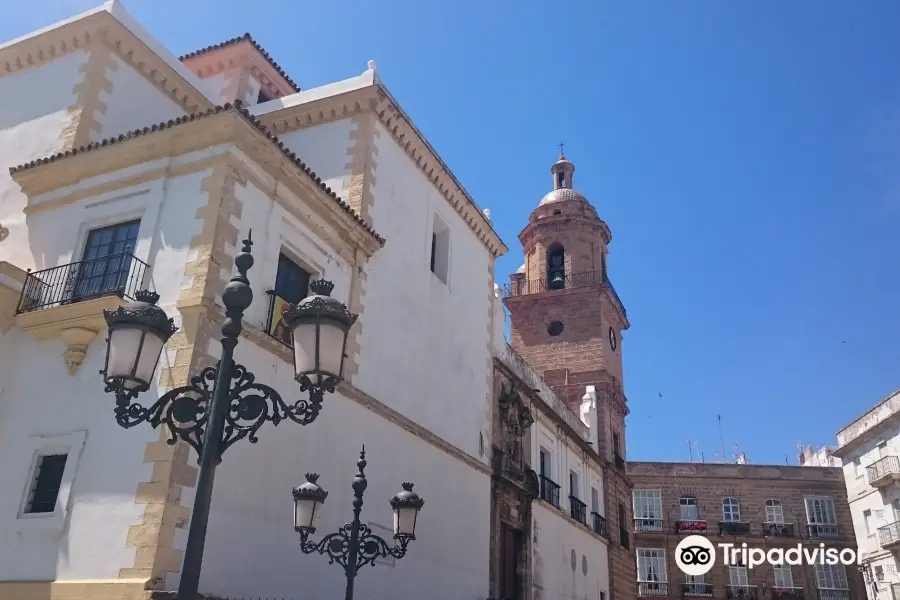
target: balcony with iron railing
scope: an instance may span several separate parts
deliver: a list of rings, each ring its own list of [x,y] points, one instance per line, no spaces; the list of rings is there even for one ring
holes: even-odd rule
[[[707,520],[689,519],[681,519],[675,521],[675,533],[694,534],[707,534]]]
[[[722,536],[743,536],[750,535],[750,523],[741,521],[720,521],[718,525],[719,535]]]
[[[804,600],[804,589],[799,587],[774,587],[772,590],[772,595],[774,599],[795,600]]]
[[[663,519],[659,518],[634,518],[634,531],[640,533],[663,533]]]
[[[532,280],[527,280],[523,278],[516,278],[504,286],[504,297],[516,297],[569,289],[583,288],[597,286],[602,286],[607,289],[624,315],[626,314],[625,307],[608,277],[604,275],[602,270],[571,274],[565,274],[560,278],[544,278]]]
[[[833,539],[839,537],[839,529],[837,524],[819,523],[807,523],[808,534],[810,538],[821,539]]]
[[[685,582],[681,584],[681,597],[713,597],[713,586],[711,583],[695,582]]]
[[[729,600],[758,600],[758,590],[756,586],[746,585],[726,585],[726,598]]]
[[[637,584],[639,597],[664,597],[668,596],[668,585],[666,582],[648,581],[639,581]]]
[[[62,356],[69,374],[74,375],[84,360],[89,345],[106,326],[103,310],[112,310],[135,298],[136,293],[148,288],[150,267],[127,250],[121,253],[74,262],[34,272],[26,272],[15,313],[15,321],[18,328],[29,333],[39,340],[58,339],[67,346]]]
[[[543,475],[540,475],[540,495],[541,499],[551,504],[555,507],[559,508],[560,485]]]
[[[586,524],[586,511],[587,505],[575,496],[569,496],[570,504],[570,517],[579,522],[579,523]]]
[[[850,589],[823,589],[821,588],[817,590],[818,592],[819,600],[851,600]]]
[[[882,549],[892,549],[900,546],[900,522],[896,521],[882,527],[879,527],[877,531],[879,543]]]
[[[765,537],[795,537],[794,523],[788,523],[764,522],[762,525],[762,535]]]
[[[614,463],[616,468],[622,471],[624,471],[626,467],[625,459],[620,455],[617,452],[614,456]]]
[[[900,480],[900,459],[896,456],[887,456],[878,460],[866,467],[868,481],[871,486],[878,488],[889,486],[894,482]]]
[[[608,537],[607,523],[605,518],[596,512],[591,512],[592,530],[596,533],[604,537]]]

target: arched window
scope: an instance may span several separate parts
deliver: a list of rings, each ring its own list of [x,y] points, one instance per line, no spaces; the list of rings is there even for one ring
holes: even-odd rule
[[[740,513],[740,506],[737,499],[731,497],[727,497],[722,500],[723,514],[723,521],[728,522],[741,522]]]
[[[554,244],[548,249],[547,256],[547,273],[548,289],[556,290],[565,288],[565,251],[562,245],[558,244]]]
[[[783,505],[781,501],[777,499],[767,499],[765,502],[765,522],[773,524],[784,524],[784,518]]]

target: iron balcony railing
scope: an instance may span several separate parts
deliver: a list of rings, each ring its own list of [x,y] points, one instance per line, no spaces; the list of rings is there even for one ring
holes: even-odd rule
[[[587,505],[576,497],[570,495],[570,516],[575,520],[586,525],[586,511]]]
[[[813,524],[811,523],[807,525],[809,536],[811,538],[827,539],[839,537],[839,527],[835,524]]]
[[[711,583],[691,582],[686,582],[681,584],[681,593],[682,597],[713,597],[713,586]]]
[[[892,545],[900,542],[900,522],[895,521],[883,527],[879,527],[877,531],[879,543],[882,547]]]
[[[764,522],[762,525],[762,533],[764,537],[794,537],[794,523],[786,523]]]
[[[645,533],[661,533],[663,530],[663,519],[653,518],[635,518],[634,523],[635,531]]]
[[[666,582],[646,581],[638,581],[638,597],[664,597],[668,596],[668,585]]]
[[[804,589],[799,587],[773,587],[773,598],[788,600],[804,600]]]
[[[683,519],[675,521],[675,533],[685,533],[698,534],[707,532],[707,520],[685,520]]]
[[[758,600],[758,591],[756,586],[744,585],[726,585],[726,598],[730,600]]]
[[[746,535],[750,535],[750,523],[737,521],[720,521],[718,526],[719,530],[719,535],[732,535],[730,536]]]
[[[818,589],[819,600],[850,600],[851,597],[849,589],[820,589]]]
[[[560,485],[543,475],[540,475],[540,487],[541,499],[552,504],[555,507],[559,508]]]
[[[129,248],[125,252],[71,263],[34,272],[28,272],[16,310],[17,314],[47,309],[108,296],[117,296],[132,300],[135,292],[145,288],[144,281],[150,266],[132,254]]]
[[[532,280],[518,279],[504,285],[504,297],[511,297],[522,296],[566,289],[580,288],[603,285],[610,291],[623,314],[626,314],[625,307],[608,277],[604,275],[602,270],[571,274],[565,274],[560,278],[544,278]]]
[[[614,463],[617,469],[621,470],[625,470],[625,459],[621,456],[619,454],[615,454],[614,457]]]
[[[866,467],[868,480],[870,483],[889,475],[896,474],[900,474],[900,459],[896,456],[887,456],[878,460]]]
[[[592,530],[596,533],[604,537],[608,537],[607,523],[605,518],[596,512],[591,512],[592,522]]]

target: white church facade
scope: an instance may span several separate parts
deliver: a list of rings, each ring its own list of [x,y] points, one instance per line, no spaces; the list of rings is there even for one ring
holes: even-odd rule
[[[352,518],[352,481],[360,448],[364,443],[368,462],[363,522],[390,541],[392,531],[390,498],[409,480],[426,501],[409,551],[401,560],[385,559],[359,574],[357,597],[373,600],[427,596],[433,600],[484,599],[497,593],[497,557],[491,553],[495,476],[492,454],[499,415],[497,369],[507,347],[502,338],[503,316],[495,290],[494,261],[508,250],[475,203],[379,79],[373,62],[357,77],[302,91],[249,35],[176,58],[158,43],[115,1],[0,46],[0,401],[0,598],[19,600],[139,599],[178,586],[197,477],[196,454],[184,443],[169,445],[166,434],[145,424],[123,430],[114,419],[115,398],[102,389],[106,330],[102,312],[120,306],[141,289],[152,289],[177,328],[164,349],[144,406],[216,362],[224,310],[220,295],[234,271],[234,258],[252,229],[254,265],[248,274],[255,300],[246,312],[234,359],[291,402],[306,394],[294,380],[293,355],[280,325],[281,309],[305,296],[310,280],[332,281],[333,295],[359,316],[348,337],[343,378],[314,423],[304,427],[289,422],[259,429],[259,443],[240,442],[227,451],[216,475],[200,588],[205,595],[326,600],[343,593],[344,573],[323,556],[302,554],[291,520],[291,489],[313,471],[329,493],[318,531],[333,532]],[[542,594],[531,584],[516,587],[516,598],[610,598],[606,549],[605,506],[602,460],[589,447],[590,428],[571,412],[568,428],[551,433],[558,442],[529,440],[532,455],[544,444],[577,440],[560,465],[577,465],[586,514],[580,523],[540,507],[533,516],[544,534]],[[537,412],[537,431],[552,432],[564,404]],[[114,279],[118,295],[88,293]]]

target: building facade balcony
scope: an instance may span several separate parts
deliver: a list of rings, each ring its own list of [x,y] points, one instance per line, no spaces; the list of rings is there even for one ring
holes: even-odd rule
[[[559,508],[560,485],[543,475],[540,475],[540,489],[541,499],[553,505],[554,507]]]
[[[777,599],[792,600],[804,600],[804,589],[799,587],[774,587],[772,590],[772,596]]]
[[[713,597],[713,585],[710,583],[686,582],[681,584],[681,597]]]
[[[850,600],[851,598],[850,590],[846,589],[821,589],[821,588],[817,590],[818,592],[819,600]]]
[[[758,590],[756,586],[746,585],[726,585],[726,598],[730,600],[758,600]]]
[[[666,582],[646,581],[639,581],[637,586],[638,588],[638,597],[664,597],[668,596],[668,585]]]
[[[614,456],[614,463],[616,468],[623,471],[625,470],[625,459],[617,453]]]
[[[722,536],[745,536],[750,534],[750,523],[741,521],[720,521],[718,525],[719,535]]]
[[[790,538],[795,536],[795,529],[793,523],[786,523],[764,522],[762,525],[762,535],[765,537],[786,537]]]
[[[900,522],[896,521],[885,526],[878,528],[877,532],[879,544],[882,549],[892,549],[900,546]]]
[[[675,533],[694,534],[706,534],[708,529],[706,520],[682,520],[684,519],[675,521]]]
[[[102,311],[115,309],[127,300],[134,300],[136,292],[145,289],[145,281],[149,281],[150,265],[135,257],[128,248],[125,252],[93,258],[27,273],[16,309],[15,322],[18,328],[29,333],[39,340],[59,339],[66,345],[63,357],[70,375],[74,375],[84,360],[88,345],[107,327]]]
[[[596,512],[591,512],[591,516],[592,530],[596,533],[604,537],[608,537],[608,532],[606,519],[602,516]]]
[[[811,523],[807,525],[809,537],[817,539],[834,539],[839,537],[839,527],[835,524],[823,524],[819,523],[817,524]]]
[[[566,274],[560,273],[558,277],[550,277],[532,280],[527,280],[523,277],[512,281],[504,286],[504,297],[514,297],[530,295],[567,289],[572,289],[599,286],[605,287],[618,305],[623,315],[626,314],[624,305],[615,290],[610,280],[603,272],[599,270],[573,274]]]
[[[896,456],[886,456],[876,461],[871,465],[866,468],[868,481],[870,485],[876,488],[880,488],[888,486],[894,482],[900,480],[900,459]]]
[[[587,505],[575,496],[569,496],[570,504],[570,516],[575,520],[583,524],[587,524],[586,519],[586,511]]]
[[[653,518],[634,518],[634,524],[635,532],[642,533],[663,533],[663,519]]]

